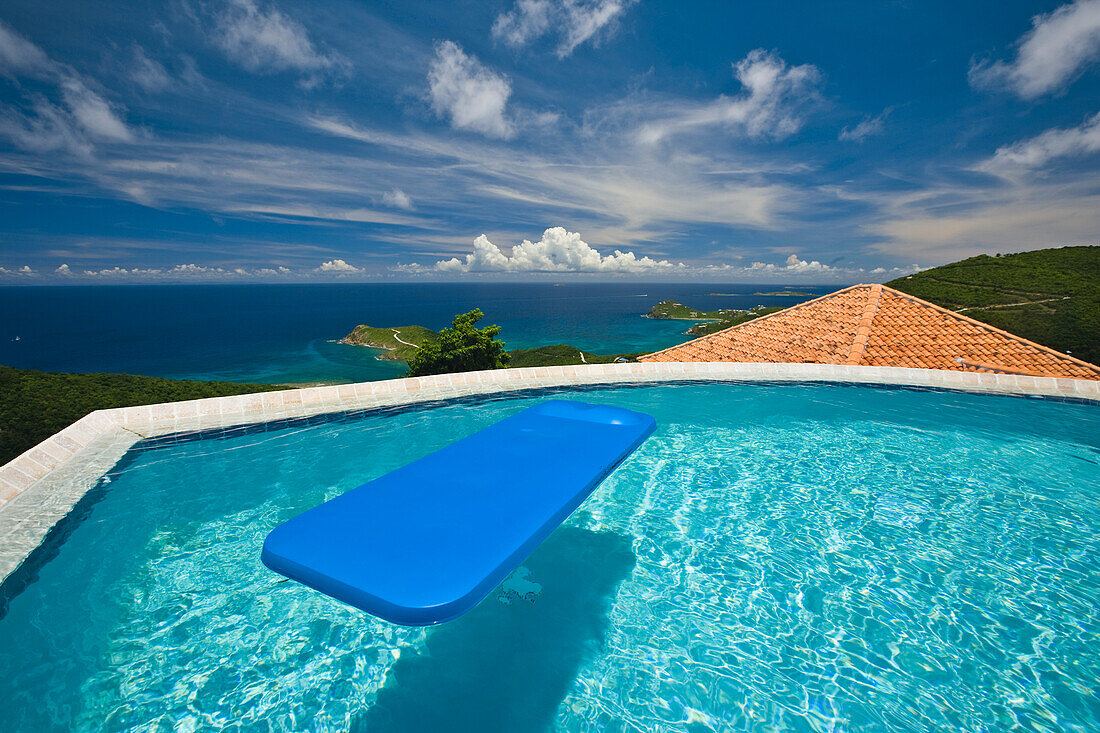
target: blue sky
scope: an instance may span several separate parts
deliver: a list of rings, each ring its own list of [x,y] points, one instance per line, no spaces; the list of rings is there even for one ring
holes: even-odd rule
[[[227,0],[124,3],[2,0],[0,12],[0,283],[207,280],[440,279],[565,277],[840,282],[871,281],[977,254],[1097,242],[1100,222],[1100,0],[1070,2],[651,2],[644,0],[504,0],[470,3]]]

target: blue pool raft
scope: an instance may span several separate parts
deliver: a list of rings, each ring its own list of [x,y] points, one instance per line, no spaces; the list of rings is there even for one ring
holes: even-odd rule
[[[471,609],[493,589],[592,493],[605,477],[655,430],[655,420],[648,415],[610,406],[554,400],[532,407],[310,510],[276,527],[265,540],[261,560],[270,569],[383,619],[403,625],[431,625],[453,619]]]

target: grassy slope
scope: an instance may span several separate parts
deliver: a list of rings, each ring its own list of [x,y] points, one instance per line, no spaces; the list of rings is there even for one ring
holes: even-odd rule
[[[512,368],[538,366],[546,366],[606,363],[611,363],[621,358],[634,362],[639,353],[607,355],[601,355],[590,352],[583,352],[572,346],[560,344],[508,352],[511,358],[508,366]],[[584,357],[583,362],[581,358],[582,352]]]
[[[998,257],[982,255],[891,281],[887,285],[1034,341],[1093,363],[1100,362],[1100,246],[1040,250]]]
[[[283,388],[276,385],[260,385],[216,382],[180,381],[150,377],[115,374],[66,374],[17,369],[0,366],[0,464],[4,463],[94,410],[266,391]]]
[[[366,346],[387,350],[388,353],[381,356],[382,359],[407,361],[415,352],[417,347],[422,344],[425,340],[437,338],[438,333],[420,325],[385,328],[381,328],[359,325],[340,342],[348,344]],[[398,340],[398,335],[402,341],[416,345],[410,346]]]

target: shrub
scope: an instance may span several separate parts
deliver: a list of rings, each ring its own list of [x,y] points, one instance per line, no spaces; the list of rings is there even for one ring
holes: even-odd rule
[[[451,326],[442,330],[437,339],[425,341],[409,360],[408,376],[423,376],[435,374],[502,368],[508,366],[509,358],[503,342],[495,339],[501,329],[495,325],[478,329],[474,326],[483,316],[482,310],[476,309],[455,317]]]

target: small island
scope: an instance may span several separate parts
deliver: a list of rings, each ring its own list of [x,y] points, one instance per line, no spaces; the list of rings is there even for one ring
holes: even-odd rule
[[[783,296],[806,297],[812,297],[813,293],[789,290],[784,290],[780,291],[758,292],[753,295],[759,296],[778,297]]]

